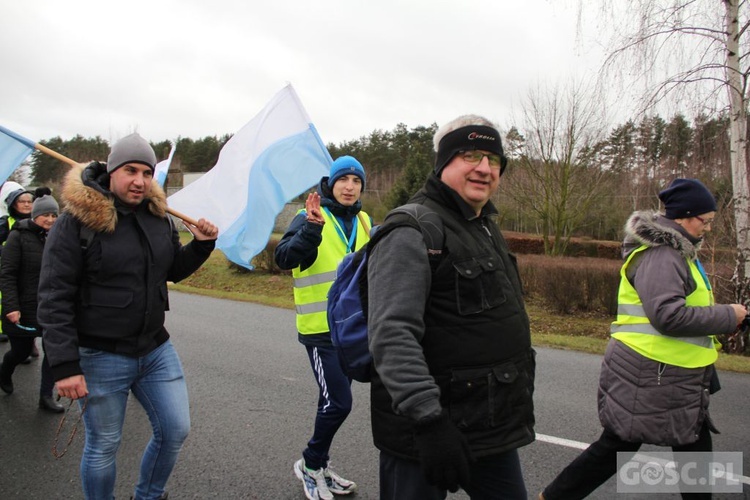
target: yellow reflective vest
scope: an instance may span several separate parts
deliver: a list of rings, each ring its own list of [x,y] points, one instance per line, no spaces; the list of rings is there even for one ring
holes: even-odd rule
[[[16,223],[16,219],[14,217],[10,216],[7,219],[8,228],[9,232],[15,224]],[[7,237],[6,240],[2,242],[3,247],[7,241]]]
[[[317,252],[317,257],[312,266],[302,271],[299,266],[293,269],[293,286],[296,311],[296,323],[299,334],[308,335],[328,332],[327,309],[327,298],[328,292],[336,276],[336,271],[339,264],[348,252],[347,245],[343,236],[344,232],[337,219],[326,210],[322,210],[325,221],[322,232],[322,240]],[[356,237],[352,251],[356,251],[369,241],[370,220],[368,215],[361,210],[356,218]]]
[[[645,314],[641,300],[637,292],[627,277],[626,270],[635,255],[650,247],[644,245],[632,251],[620,271],[620,279],[617,320],[612,323],[610,331],[612,337],[622,342],[643,356],[656,361],[686,368],[697,368],[707,366],[715,362],[718,356],[717,350],[721,345],[712,334],[696,337],[675,337],[662,334],[652,326]],[[713,293],[705,278],[694,261],[688,260],[689,269],[697,286],[695,290],[685,298],[687,307],[702,307],[715,305]]]

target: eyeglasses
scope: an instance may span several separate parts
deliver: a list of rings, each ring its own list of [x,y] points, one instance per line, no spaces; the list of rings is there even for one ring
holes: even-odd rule
[[[497,154],[490,154],[475,150],[471,150],[467,151],[459,151],[458,153],[465,162],[473,166],[478,166],[484,157],[487,157],[489,166],[494,169],[499,169],[501,166],[501,156]]]
[[[703,218],[699,216],[695,216],[695,218],[701,222],[704,226],[711,226],[714,221],[714,219],[710,219],[708,220]]]

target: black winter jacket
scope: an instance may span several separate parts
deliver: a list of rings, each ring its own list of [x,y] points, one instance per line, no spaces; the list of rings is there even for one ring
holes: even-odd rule
[[[423,204],[440,216],[446,234],[440,262],[431,273],[422,235],[410,228],[395,228],[377,244],[368,261],[369,345],[376,367],[371,386],[371,411],[373,436],[377,448],[409,460],[418,458],[414,437],[417,423],[429,420],[441,412],[447,412],[454,425],[466,436],[474,457],[496,455],[534,441],[533,395],[535,371],[535,354],[531,347],[529,322],[522,297],[523,292],[516,262],[494,221],[495,209],[489,202],[478,217],[455,192],[433,175],[410,202]]]
[[[11,327],[6,315],[10,312],[17,311],[21,313],[21,325],[29,327],[38,327],[37,318],[37,294],[42,257],[47,232],[28,218],[15,223],[9,234],[0,263],[0,290],[2,294],[2,317],[3,331],[11,335],[16,331]]]
[[[165,312],[168,308],[167,281],[178,282],[191,274],[207,259],[214,247],[214,241],[193,241],[185,246],[180,245],[178,232],[167,218],[165,194],[157,183],[153,181],[148,197],[135,209],[123,205],[108,191],[109,179],[104,164],[93,163],[84,170],[74,168],[67,176],[62,196],[66,209],[50,232],[43,257],[39,291],[38,321],[44,329],[44,343],[54,378],[58,380],[82,373],[79,363],[78,347],[88,347],[135,357],[146,355],[170,337],[164,327]],[[95,233],[93,241],[83,250],[81,229],[84,225]]]

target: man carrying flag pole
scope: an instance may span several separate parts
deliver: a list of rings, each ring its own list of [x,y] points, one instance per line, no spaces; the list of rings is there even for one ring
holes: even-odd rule
[[[39,288],[38,320],[44,331],[42,338],[59,395],[79,401],[85,425],[86,438],[81,464],[82,487],[85,499],[113,498],[116,473],[116,454],[120,444],[128,397],[131,392],[147,412],[154,433],[142,456],[139,480],[135,487],[134,499],[167,498],[165,487],[190,427],[188,395],[181,363],[164,324],[168,300],[167,281],[177,282],[194,273],[212,253],[218,233],[216,226],[203,218],[188,227],[195,239],[183,247],[176,229],[167,215],[165,193],[153,179],[156,156],[150,144],[137,134],[130,134],[113,145],[106,164],[97,162],[72,167],[65,180],[61,197],[67,207],[49,233],[42,260]]]
[[[154,432],[142,458],[135,498],[167,498],[165,487],[190,426],[187,391],[181,363],[164,327],[168,281],[176,282],[190,275],[210,256],[219,233],[216,226],[204,218],[197,221],[167,207],[165,193],[153,179],[157,159],[151,145],[135,133],[113,144],[107,163],[91,162],[87,167],[0,126],[0,177],[4,181],[35,148],[72,166],[61,193],[67,208],[48,236],[40,274],[38,320],[44,331],[43,341],[60,396],[79,400],[87,434],[80,471],[85,499],[112,498],[115,480],[116,454],[122,435],[122,427],[128,395],[131,391],[146,410]],[[167,213],[180,217],[195,239],[184,247]]]

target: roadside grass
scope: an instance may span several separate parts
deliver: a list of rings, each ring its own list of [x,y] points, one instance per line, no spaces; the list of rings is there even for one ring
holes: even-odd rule
[[[292,278],[288,273],[275,274],[262,270],[243,272],[232,269],[221,251],[214,251],[206,263],[190,277],[177,284],[170,284],[170,288],[177,291],[205,295],[217,298],[250,302],[288,309],[293,309]],[[535,346],[543,346],[602,355],[606,347],[611,317],[592,313],[567,315],[556,314],[544,309],[543,305],[531,299],[527,301],[527,310],[530,318],[532,342]],[[720,353],[716,365],[719,369],[743,373],[750,373],[750,357]],[[182,237],[188,242],[187,236]]]

